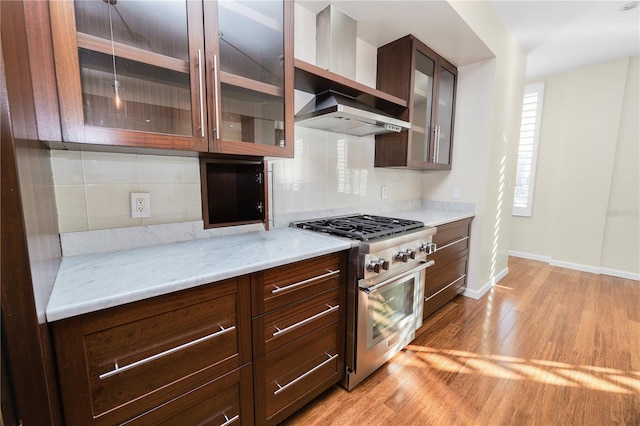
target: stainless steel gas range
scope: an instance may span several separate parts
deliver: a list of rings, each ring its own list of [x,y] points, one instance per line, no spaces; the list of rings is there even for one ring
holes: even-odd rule
[[[424,226],[423,222],[378,216],[361,214],[295,222],[292,226],[355,240],[350,254],[349,277],[347,291],[346,373],[342,384],[347,390],[351,390],[415,338],[415,330],[422,325],[422,313],[425,277],[425,269],[434,263],[425,257],[436,249],[431,237],[436,233],[436,228]]]

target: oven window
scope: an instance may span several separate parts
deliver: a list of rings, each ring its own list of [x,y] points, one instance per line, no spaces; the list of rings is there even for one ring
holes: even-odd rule
[[[368,295],[368,305],[371,337],[374,343],[396,331],[401,327],[404,320],[413,315],[414,307],[414,299],[415,277],[410,278],[385,286]]]

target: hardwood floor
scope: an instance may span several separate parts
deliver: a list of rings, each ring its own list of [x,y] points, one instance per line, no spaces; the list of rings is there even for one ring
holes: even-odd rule
[[[479,301],[459,296],[428,319],[420,330],[420,335],[406,348],[351,392],[335,386],[285,422],[289,425],[474,425],[523,424],[556,425],[575,424],[598,425],[619,424],[640,425],[640,282],[553,267],[544,263],[510,257],[509,264],[510,273]]]

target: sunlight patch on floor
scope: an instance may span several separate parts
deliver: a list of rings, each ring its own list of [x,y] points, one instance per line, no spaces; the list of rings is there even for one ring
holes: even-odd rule
[[[480,355],[476,353],[458,350],[439,349],[414,345],[409,345],[404,349],[415,352],[414,357],[408,357],[398,360],[402,365],[419,368],[424,368],[425,363],[431,368],[449,373],[466,374],[479,374],[500,379],[515,380],[530,380],[551,385],[570,387],[582,387],[599,391],[623,394],[640,394],[640,372],[636,371],[627,372],[617,369],[605,367],[585,365],[573,365],[556,361],[540,360],[526,360],[521,358],[502,355]]]

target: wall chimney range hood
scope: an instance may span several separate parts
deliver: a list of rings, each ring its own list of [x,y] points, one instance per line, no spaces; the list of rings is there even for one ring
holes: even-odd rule
[[[320,92],[296,114],[295,119],[296,125],[357,136],[363,136],[394,132],[399,132],[410,127],[409,123],[398,119],[367,104],[355,98],[329,88]],[[355,79],[356,61],[356,52],[357,22],[334,6],[330,5],[316,15],[316,66],[349,79]]]
[[[295,118],[296,125],[357,136],[363,136],[394,132],[399,132],[410,127],[409,123],[395,118],[355,99],[330,90],[328,90],[315,96],[308,104],[299,111]]]

